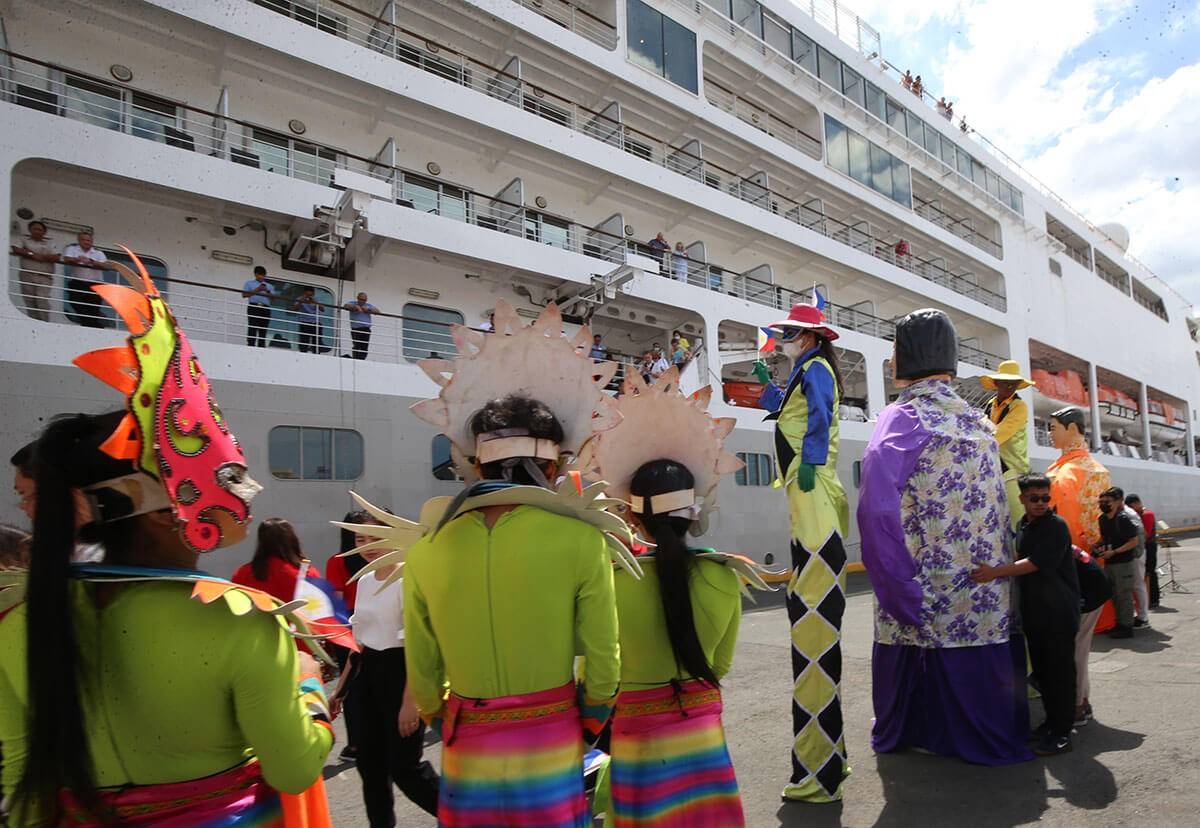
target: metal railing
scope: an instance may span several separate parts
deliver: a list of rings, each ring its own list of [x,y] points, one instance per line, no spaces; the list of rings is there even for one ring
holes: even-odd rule
[[[353,24],[348,18],[344,27],[329,32],[447,80],[525,110],[558,125],[616,147],[632,155],[702,183],[840,241],[853,236],[855,226],[826,215],[818,222],[802,221],[801,217],[809,208],[766,187],[703,158],[685,148],[675,146],[624,124],[600,111],[589,109],[558,95],[399,26],[376,19]],[[1003,294],[978,285],[971,279],[962,280],[948,270],[938,276],[946,287],[1002,311],[1006,306]],[[364,14],[342,3],[326,0],[327,7],[336,7],[340,14]],[[269,9],[277,0],[253,0]],[[869,245],[852,245],[865,250]]]
[[[184,331],[194,340],[279,349],[321,356],[354,358],[360,353],[366,361],[401,364],[429,357],[452,358],[457,352],[450,330],[450,323],[383,312],[372,316],[369,336],[352,331],[345,307],[323,302],[315,318],[296,309],[292,301],[273,299],[263,319],[251,318],[240,289],[175,278],[154,278]],[[16,307],[38,321],[95,328],[125,329],[115,314],[87,285],[98,282],[117,283],[122,281],[117,273],[96,269],[82,269],[69,273],[64,265],[47,281],[41,272],[25,270],[16,264],[10,267],[9,296]],[[620,364],[610,391],[641,357],[609,350],[609,360]],[[257,335],[251,325],[261,326],[261,336]],[[697,349],[693,358],[702,358],[702,349]]]
[[[734,115],[741,120],[817,160],[822,158],[821,140],[788,123],[765,108],[757,105],[737,95],[706,76],[704,86],[705,96],[709,103]]]
[[[513,1],[609,50],[614,50],[619,40],[616,27],[581,8],[564,0],[515,0]]]
[[[948,213],[930,201],[924,201],[914,194],[914,210],[919,215],[950,233],[988,252],[996,258],[1000,258],[1002,254],[1002,247],[994,240],[981,234],[970,225],[971,219],[964,217],[958,217]]]

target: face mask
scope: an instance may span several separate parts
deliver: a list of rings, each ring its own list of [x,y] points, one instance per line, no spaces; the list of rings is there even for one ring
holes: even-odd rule
[[[801,337],[794,341],[782,343],[782,348],[785,355],[791,360],[795,360],[807,350],[807,337]]]

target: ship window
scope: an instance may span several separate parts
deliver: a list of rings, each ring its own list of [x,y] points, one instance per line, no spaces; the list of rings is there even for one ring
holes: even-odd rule
[[[138,257],[142,262],[159,292],[166,298],[169,294],[168,267],[161,259],[139,252]],[[130,256],[121,249],[98,247],[110,261],[122,264],[136,271],[136,267]],[[111,284],[124,284],[124,278],[116,271],[95,271],[95,280]],[[99,314],[114,327],[119,327],[117,314],[106,302],[99,306]],[[22,271],[15,271],[18,279],[22,276]],[[18,284],[17,289],[22,289]]]
[[[872,145],[864,137],[852,131],[848,131],[849,139],[849,173],[855,180],[872,187],[870,150]],[[887,194],[890,195],[890,189]]]
[[[130,93],[131,115],[130,131],[134,136],[162,142],[165,138],[165,129],[175,129],[177,125],[177,107],[174,103],[137,92]]]
[[[432,461],[431,466],[432,474],[437,480],[452,481],[459,479],[453,465],[451,450],[451,442],[445,434],[436,434],[432,440],[431,449]]]
[[[887,123],[895,130],[903,134],[905,131],[905,117],[906,111],[892,99],[888,98],[886,102]]]
[[[822,47],[818,47],[818,74],[820,79],[837,91],[842,90],[841,79],[841,63],[834,55]]]
[[[450,329],[451,324],[464,324],[464,316],[460,311],[411,303],[403,305],[402,316],[402,344],[404,358],[411,362],[426,358],[452,358],[458,354]]]
[[[924,122],[912,112],[908,111],[906,114],[906,134],[909,139],[915,142],[919,145],[923,145],[924,135]]]
[[[1050,271],[1053,275],[1061,277],[1063,274],[1061,264],[1056,260],[1049,257],[1048,262]]]
[[[791,58],[791,28],[787,23],[769,12],[763,11],[763,30],[764,40],[772,47],[787,57]]]
[[[912,195],[911,172],[909,166],[893,156],[892,163],[893,190],[891,198],[902,205],[912,209]]]
[[[108,129],[119,130],[122,122],[121,103],[121,91],[116,87],[82,78],[68,75],[66,79],[66,110],[69,116],[93,125]]]
[[[894,194],[893,183],[893,158],[890,153],[871,143],[870,149],[871,177],[870,186],[878,192],[890,195]]]
[[[956,148],[952,141],[943,136],[941,144],[941,158],[944,163],[952,169],[955,167]]]
[[[252,130],[251,150],[258,158],[258,165],[260,169],[327,186],[331,184],[338,158],[337,153],[330,149],[302,142],[265,130],[256,128]]]
[[[866,108],[864,82],[862,76],[848,67],[843,66],[842,71],[842,91],[845,96],[860,107]]]
[[[732,12],[731,16],[734,22],[758,37],[762,38],[762,9],[760,3],[755,0],[732,0]]]
[[[731,0],[702,0],[703,3],[716,10],[726,17],[730,17],[730,4]]]
[[[883,91],[878,87],[870,82],[866,82],[865,89],[866,89],[865,100],[867,110],[877,118],[883,122],[886,118],[886,97]]]
[[[467,221],[469,209],[469,193],[462,188],[414,175],[404,174],[401,183],[401,199],[414,209],[424,212],[435,214],[458,221]]]
[[[525,217],[525,235],[528,240],[569,250],[571,246],[571,226],[569,222],[549,216],[531,211],[527,211]]]
[[[941,136],[931,124],[925,123],[925,149],[936,158],[940,155],[940,142]]]
[[[816,48],[814,42],[798,30],[792,29],[792,56],[794,61],[813,75],[817,74]]]
[[[973,160],[967,153],[959,149],[957,155],[957,166],[959,174],[966,178],[970,179],[972,175],[972,166]]]
[[[268,276],[268,280],[276,292],[272,302],[266,336],[268,346],[286,349],[293,349],[299,347],[299,324],[293,306],[305,289],[312,288],[317,302],[324,308],[319,314],[316,338],[316,348],[319,353],[329,353],[336,346],[335,315],[336,304],[334,294],[326,287],[302,284]]]
[[[694,93],[698,90],[695,37],[693,32],[639,0],[627,0],[627,31],[629,61],[657,74]]]
[[[272,475],[278,479],[295,480],[355,480],[362,476],[364,465],[364,446],[361,434],[355,430],[314,427],[288,426],[276,426],[269,432],[268,461]]]
[[[252,0],[255,4],[291,17],[301,23],[338,36],[344,36],[345,22],[343,18],[331,14],[311,4],[294,0]]]
[[[775,477],[773,460],[770,455],[764,453],[744,452],[738,452],[736,456],[746,464],[735,473],[735,484],[739,486],[771,486]]]
[[[827,156],[829,165],[836,170],[848,174],[849,170],[849,156],[847,132],[844,126],[839,122],[830,118],[826,118],[826,136]]]

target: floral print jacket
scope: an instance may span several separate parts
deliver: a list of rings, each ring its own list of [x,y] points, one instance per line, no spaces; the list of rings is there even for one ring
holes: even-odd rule
[[[987,416],[957,395],[947,381],[925,379],[910,386],[882,412],[864,456],[857,516],[862,540],[862,553],[877,599],[875,641],[882,644],[943,648],[999,644],[1007,641],[1013,621],[1009,578],[975,585],[968,574],[980,564],[996,566],[1013,561],[1006,495],[994,428]]]

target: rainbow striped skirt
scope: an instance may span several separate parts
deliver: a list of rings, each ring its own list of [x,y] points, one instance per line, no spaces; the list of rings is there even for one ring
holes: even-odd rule
[[[450,695],[443,732],[442,774],[439,792],[438,825],[447,828],[480,828],[498,826],[520,828],[586,828],[590,822],[583,781],[583,741],[573,682],[558,688],[529,694],[479,700]]]
[[[745,824],[740,796],[721,721],[722,703],[719,689],[700,681],[683,682],[678,692],[671,686],[619,693],[611,735],[611,773],[613,824],[617,828],[734,828]]]

